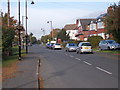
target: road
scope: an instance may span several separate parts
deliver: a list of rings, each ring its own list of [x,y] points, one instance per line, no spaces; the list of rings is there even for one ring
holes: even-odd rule
[[[41,69],[40,67],[41,75],[44,80],[44,87],[47,88],[118,88],[118,56],[110,54],[104,53],[94,52],[94,54],[77,54],[74,52],[65,52],[65,50],[52,50],[48,49],[42,45],[36,45],[30,48],[34,48],[35,53],[39,53],[41,60]]]

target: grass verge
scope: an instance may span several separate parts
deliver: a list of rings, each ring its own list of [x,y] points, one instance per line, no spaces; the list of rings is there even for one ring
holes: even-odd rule
[[[98,52],[102,52],[115,54],[120,54],[120,50],[103,50],[101,51],[96,48],[93,49],[93,50]]]
[[[18,47],[13,47],[13,55],[11,56],[5,57],[3,61],[2,59],[2,66],[4,67],[8,67],[12,66],[12,64],[16,63],[18,60],[19,51]],[[26,54],[25,55],[25,50],[21,50],[21,56],[25,56]]]

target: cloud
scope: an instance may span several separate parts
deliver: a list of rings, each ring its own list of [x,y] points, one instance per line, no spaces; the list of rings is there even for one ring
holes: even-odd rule
[[[109,3],[37,3],[34,5],[28,5],[28,30],[29,34],[31,31],[37,38],[41,37],[43,33],[42,32],[41,28],[44,28],[47,35],[48,34],[49,34],[51,30],[50,26],[50,22],[48,25],[47,21],[52,21],[53,23],[53,28],[62,28],[67,24],[74,24],[77,18],[95,18],[99,15],[105,12],[106,8]],[[18,21],[18,4],[16,1],[15,3],[11,3],[11,16],[15,16],[15,17]],[[21,3],[21,19],[22,21],[22,16],[25,16],[25,8],[24,3]],[[2,9],[4,8],[5,13],[7,9],[7,5],[3,5],[4,7]],[[25,25],[25,18],[24,20],[24,27]]]
[[[93,13],[93,11],[89,11],[78,9],[65,9],[61,8],[57,9],[37,9],[29,8],[28,15],[29,15],[28,18],[29,16],[28,25],[29,31],[36,32],[37,32],[37,35],[39,35],[39,38],[42,34],[41,28],[44,28],[46,32],[47,35],[51,30],[50,26],[51,25],[46,22],[48,21],[52,21],[53,25],[53,28],[63,28],[66,24],[70,24],[70,23],[72,24],[76,22],[74,21],[78,18],[84,17],[86,15]]]

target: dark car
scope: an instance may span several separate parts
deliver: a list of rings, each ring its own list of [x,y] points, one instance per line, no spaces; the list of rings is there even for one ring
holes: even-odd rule
[[[47,43],[46,46],[46,48],[49,48],[50,44],[51,43]]]
[[[67,43],[65,48],[66,52],[69,51],[67,52],[72,51],[76,51],[77,47],[77,44],[73,43]]]

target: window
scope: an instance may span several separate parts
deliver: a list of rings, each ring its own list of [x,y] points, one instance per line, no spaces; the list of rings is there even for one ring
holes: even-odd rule
[[[98,28],[104,28],[104,23],[102,22],[98,22]]]
[[[89,43],[83,43],[82,46],[91,46],[91,44]]]
[[[70,43],[69,46],[78,46],[74,43]]]

